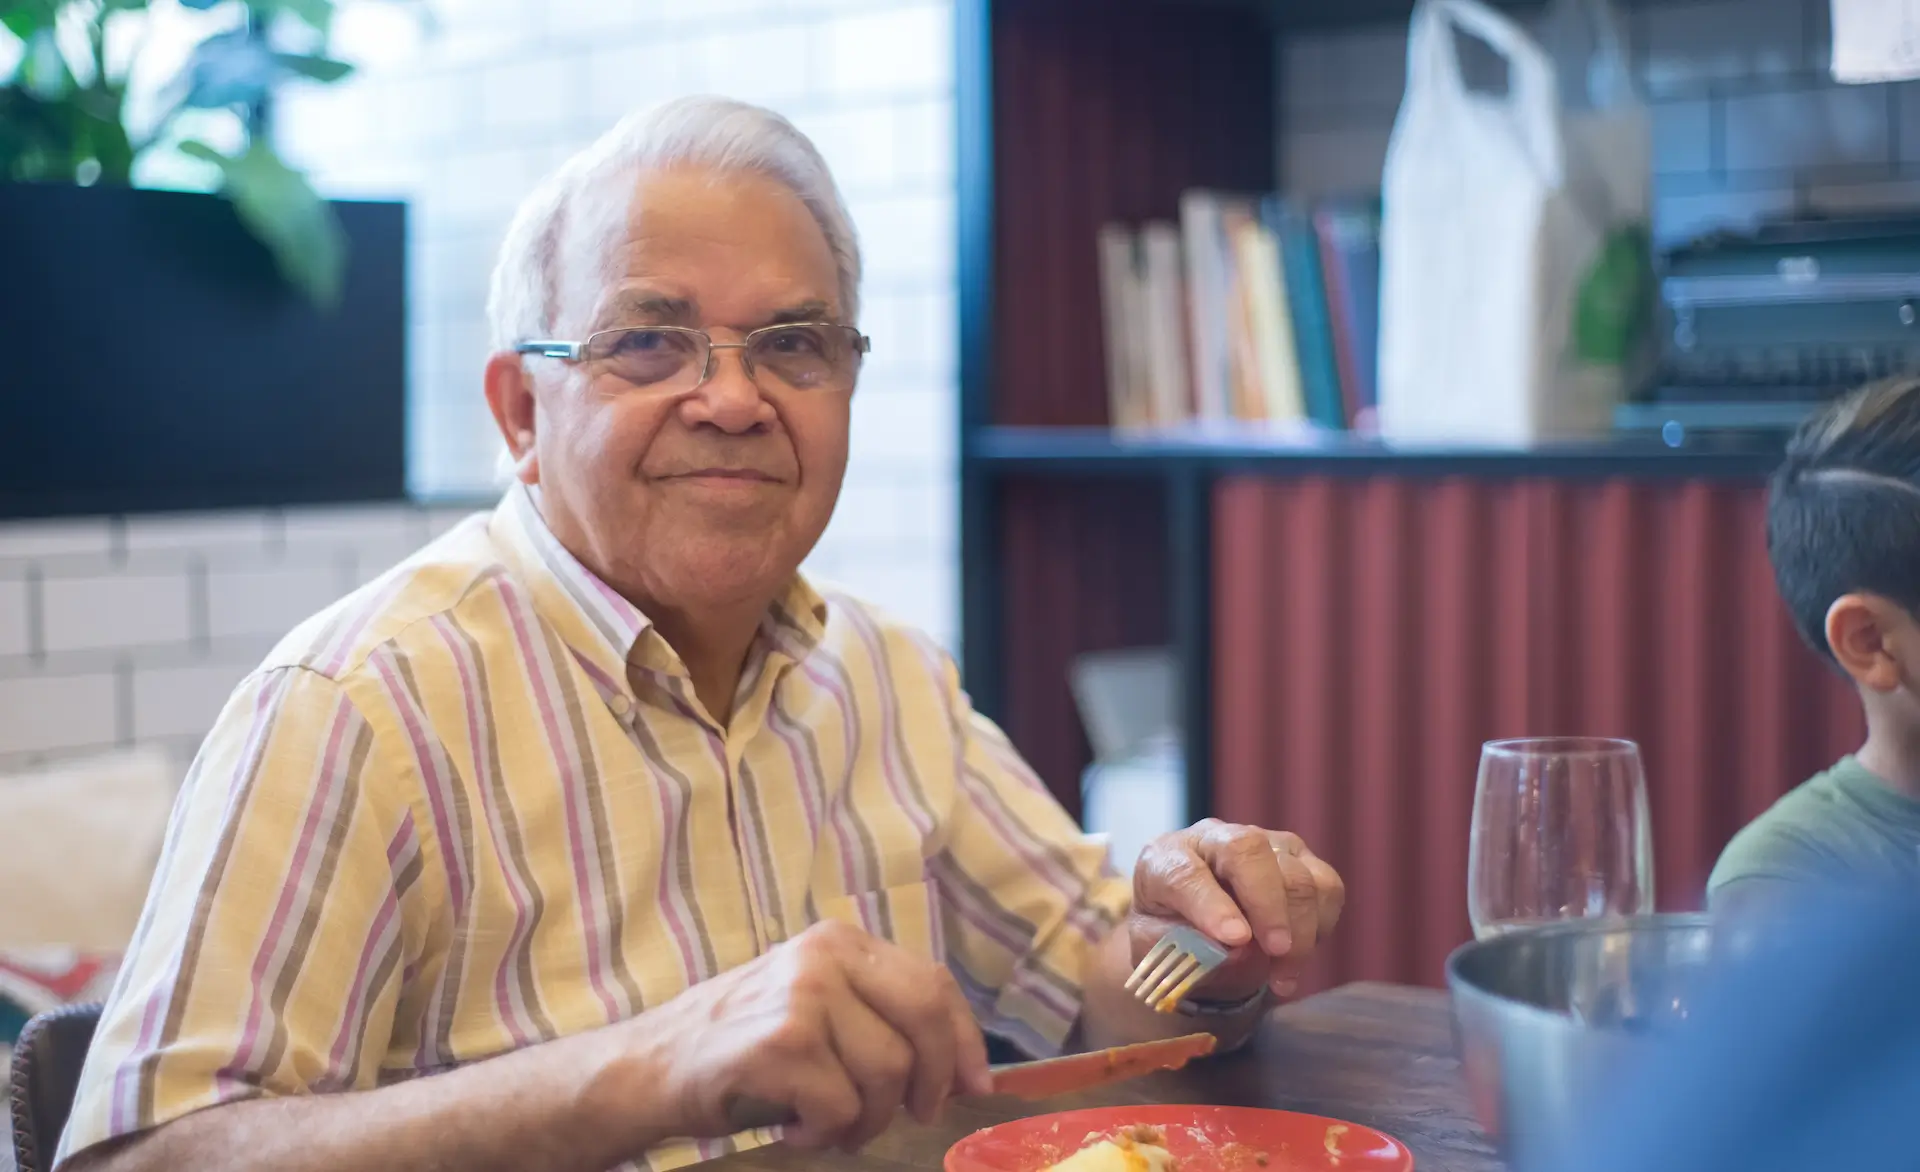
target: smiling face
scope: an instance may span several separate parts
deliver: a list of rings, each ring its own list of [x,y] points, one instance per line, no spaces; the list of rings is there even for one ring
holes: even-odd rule
[[[696,613],[718,607],[762,609],[785,588],[831,518],[847,460],[850,389],[791,389],[774,377],[748,378],[738,350],[715,350],[711,376],[695,390],[676,393],[638,387],[604,360],[526,362],[498,354],[488,366],[488,394],[525,482],[538,485],[543,516],[563,545],[641,608]],[[789,321],[844,321],[834,260],[824,234],[800,200],[779,182],[757,175],[678,167],[641,174],[621,225],[610,233],[579,223],[563,250],[556,317],[561,336],[575,338],[622,327],[671,325],[702,328],[718,343],[738,342],[752,329]]]

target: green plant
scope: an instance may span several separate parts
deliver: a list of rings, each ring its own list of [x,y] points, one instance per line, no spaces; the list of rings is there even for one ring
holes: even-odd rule
[[[139,35],[131,52],[112,52],[110,41],[131,30],[111,26],[153,21],[148,0],[0,0],[0,24],[21,42],[22,51],[10,77],[0,78],[0,180],[131,184],[137,160],[151,151],[174,150],[217,167],[220,188],[249,229],[270,251],[283,275],[320,307],[337,303],[345,266],[345,238],[331,209],[302,175],[275,152],[268,132],[274,89],[293,78],[329,84],[347,76],[353,68],[325,52],[335,10],[334,0],[177,0],[181,6],[208,13],[213,23],[226,11],[226,27],[201,39],[176,77],[159,89],[157,117],[135,134],[128,129],[128,81],[145,39]],[[225,150],[179,133],[192,111],[233,110],[247,131],[237,149]]]

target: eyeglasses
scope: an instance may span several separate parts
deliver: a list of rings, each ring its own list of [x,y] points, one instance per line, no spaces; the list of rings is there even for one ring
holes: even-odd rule
[[[745,371],[758,384],[763,373],[794,390],[851,390],[863,358],[871,349],[871,340],[852,327],[829,323],[795,323],[770,326],[751,331],[739,343],[716,343],[704,330],[669,326],[624,328],[595,332],[583,341],[531,340],[514,344],[515,353],[550,357],[573,363],[594,362],[638,389],[677,394],[695,390],[713,376],[715,350],[740,349]]]

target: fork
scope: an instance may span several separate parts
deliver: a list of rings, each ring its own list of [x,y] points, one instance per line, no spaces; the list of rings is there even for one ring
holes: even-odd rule
[[[1227,949],[1190,926],[1180,925],[1164,935],[1142,959],[1122,986],[1143,1003],[1162,1013],[1173,1013],[1187,993],[1225,960],[1229,954]]]

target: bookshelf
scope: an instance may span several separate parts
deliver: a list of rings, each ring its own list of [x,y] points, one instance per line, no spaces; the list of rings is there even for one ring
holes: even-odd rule
[[[974,435],[973,460],[1002,472],[1068,476],[1129,473],[1144,468],[1214,473],[1257,472],[1267,468],[1293,474],[1366,475],[1384,470],[1440,477],[1481,474],[1579,476],[1668,475],[1681,468],[1696,476],[1746,478],[1767,474],[1779,458],[1778,441],[1759,436],[1725,434],[1704,436],[1677,447],[1655,438],[1637,436],[1516,448],[1431,445],[1394,445],[1353,433],[1309,432],[1296,436],[1218,436],[1146,433],[1131,438],[1100,427],[986,427]]]
[[[1465,821],[1479,741],[1491,736],[1576,731],[1641,739],[1655,780],[1659,870],[1678,907],[1735,825],[1845,748],[1858,713],[1798,645],[1773,596],[1759,519],[1778,440],[1698,437],[1678,445],[1627,438],[1528,449],[1398,448],[1349,434],[1280,438],[1256,434],[1125,436],[1109,431],[1096,234],[1104,222],[1173,218],[1188,187],[1261,192],[1279,187],[1280,47],[1299,31],[1406,18],[1408,0],[957,0],[962,664],[967,688],[1073,811],[1088,750],[1066,678],[1075,655],[1132,646],[1171,645],[1180,668],[1189,811],[1298,828],[1349,876],[1349,921],[1321,976],[1437,982],[1446,949],[1464,937]]]

